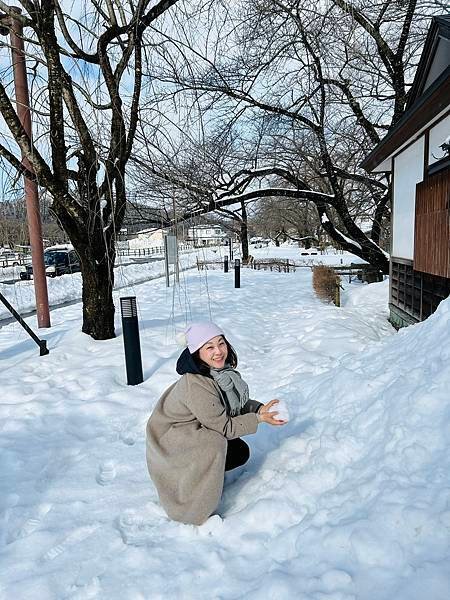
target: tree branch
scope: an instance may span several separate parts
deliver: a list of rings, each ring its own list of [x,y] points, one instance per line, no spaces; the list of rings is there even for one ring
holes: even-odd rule
[[[26,166],[13,154],[5,147],[0,143],[0,155],[8,161],[16,170],[16,171],[20,173],[28,179],[36,182],[37,180],[35,173],[26,168]]]

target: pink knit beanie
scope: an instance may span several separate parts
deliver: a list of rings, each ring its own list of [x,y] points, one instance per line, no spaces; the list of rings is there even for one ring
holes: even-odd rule
[[[224,335],[223,331],[214,323],[204,321],[206,322],[197,322],[190,325],[185,332],[186,341],[190,352],[192,354],[211,339],[217,336]]]

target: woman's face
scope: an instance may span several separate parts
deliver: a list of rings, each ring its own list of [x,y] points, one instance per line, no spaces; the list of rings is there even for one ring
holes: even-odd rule
[[[219,369],[224,367],[228,352],[227,344],[222,336],[216,336],[210,340],[199,349],[199,358],[211,368]]]

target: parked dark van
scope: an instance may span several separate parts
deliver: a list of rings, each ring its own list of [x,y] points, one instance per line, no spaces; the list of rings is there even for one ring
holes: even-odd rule
[[[44,260],[46,275],[50,277],[54,277],[65,274],[77,272],[81,271],[81,267],[79,258],[77,254],[73,249],[56,248],[54,249],[48,249],[44,251]],[[27,264],[20,273],[20,278],[23,280],[29,280],[33,274],[33,269],[31,264]]]

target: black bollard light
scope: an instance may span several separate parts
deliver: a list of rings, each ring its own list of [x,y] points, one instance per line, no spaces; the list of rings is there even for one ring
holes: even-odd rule
[[[224,259],[224,272],[227,273],[229,272],[229,267],[228,256],[225,256]]]
[[[240,288],[240,259],[235,259],[235,288]]]
[[[125,357],[127,376],[127,381],[128,385],[136,385],[142,383],[143,377],[141,353],[136,302],[136,297],[132,296],[130,297],[124,297],[120,298]]]

